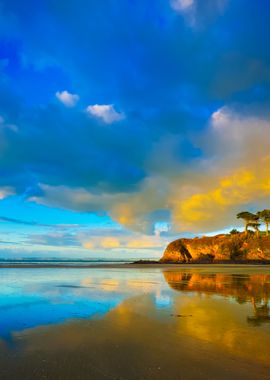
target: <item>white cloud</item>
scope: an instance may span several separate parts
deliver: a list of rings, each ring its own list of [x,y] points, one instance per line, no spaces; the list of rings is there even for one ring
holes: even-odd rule
[[[174,10],[182,12],[185,12],[189,10],[193,7],[194,3],[194,0],[171,0],[171,5]]]
[[[86,110],[87,113],[93,116],[103,120],[104,123],[110,124],[114,122],[119,121],[125,118],[125,115],[116,111],[115,110],[113,105],[112,104],[106,105],[101,105],[95,104],[97,105],[89,105]]]
[[[224,13],[228,0],[206,0],[202,1],[198,0],[170,0],[170,4],[172,9],[176,12],[182,15],[185,19],[188,25],[193,28],[199,28],[203,27],[206,23],[210,22],[220,15]]]
[[[72,94],[65,90],[66,91],[59,92],[58,90],[55,95],[59,101],[63,103],[66,107],[74,107],[77,103],[79,100],[79,96],[75,94]]]
[[[215,128],[219,123],[224,122],[227,120],[227,115],[225,107],[223,107],[214,112],[213,113],[211,116],[212,122],[214,125]]]

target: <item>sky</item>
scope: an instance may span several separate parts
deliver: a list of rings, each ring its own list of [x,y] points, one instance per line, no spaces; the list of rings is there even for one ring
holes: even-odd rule
[[[0,258],[42,257],[101,258],[105,259],[120,258],[159,257],[168,242],[175,238],[210,234],[241,226],[235,215],[242,210],[251,212],[270,207],[270,48],[270,5],[268,0],[110,0],[103,1],[84,0],[0,0]]]

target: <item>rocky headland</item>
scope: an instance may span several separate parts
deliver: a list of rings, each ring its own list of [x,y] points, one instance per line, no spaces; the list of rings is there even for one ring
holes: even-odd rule
[[[252,234],[239,233],[235,234],[221,234],[223,235],[197,237],[190,239],[184,238],[178,239],[170,243],[165,250],[160,262],[161,263],[227,263],[234,262],[238,263],[261,262],[270,263],[270,236]]]

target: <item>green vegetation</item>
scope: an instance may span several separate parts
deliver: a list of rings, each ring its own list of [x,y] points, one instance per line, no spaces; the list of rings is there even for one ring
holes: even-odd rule
[[[254,214],[247,211],[244,211],[237,214],[237,216],[238,219],[243,219],[245,222],[245,232],[247,235],[248,231],[248,227],[251,227],[255,229],[257,233],[259,230],[259,222],[258,222],[260,218],[259,217],[257,214]]]
[[[250,227],[254,229],[256,233],[256,235],[258,238],[260,233],[259,228],[261,224],[260,221],[265,224],[266,228],[266,235],[268,236],[269,231],[270,215],[270,210],[266,209],[262,210],[264,211],[259,211],[255,214],[252,213],[247,211],[244,211],[237,214],[237,218],[239,219],[243,219],[245,223],[245,233],[247,234],[249,230],[248,231],[248,227]],[[237,230],[233,229],[230,233],[233,234],[237,233]]]
[[[231,230],[230,233],[231,235],[235,235],[241,233],[236,229],[235,228]]]
[[[236,237],[232,239],[228,245],[229,253],[231,261],[232,260],[240,260],[245,258],[246,252],[246,251],[242,249],[243,241],[243,239],[241,238]]]
[[[266,235],[268,236],[269,231],[270,215],[270,210],[266,209],[262,210],[264,211],[258,211],[257,214],[260,219],[261,220],[265,223],[266,227]]]

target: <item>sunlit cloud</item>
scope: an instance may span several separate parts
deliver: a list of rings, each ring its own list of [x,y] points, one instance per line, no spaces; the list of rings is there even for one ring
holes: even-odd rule
[[[112,104],[105,105],[101,105],[98,104],[94,105],[89,105],[86,110],[86,112],[90,115],[102,120],[104,123],[109,124],[119,121],[125,118],[125,116],[123,113],[117,112]]]
[[[101,247],[104,248],[110,248],[108,249],[118,248],[120,247],[120,243],[118,239],[114,237],[105,237],[101,242]]]
[[[173,215],[173,224],[181,230],[186,231],[203,232],[220,228],[236,224],[236,213],[241,210],[248,208],[248,204],[261,205],[270,197],[270,156],[257,163],[263,167],[258,173],[254,166],[252,170],[243,168],[235,171],[229,176],[220,179],[216,186],[207,191],[194,194],[188,198],[175,203]]]
[[[129,241],[127,243],[126,247],[130,249],[141,249],[158,248],[162,247],[164,243],[162,244],[158,239],[154,238],[155,239],[146,238],[142,238],[140,239],[132,239]]]
[[[84,248],[89,249],[93,249],[94,248],[94,244],[90,241],[88,241],[84,243],[83,246]]]
[[[93,250],[93,249],[97,250],[104,249],[112,249],[119,248],[121,247],[121,243],[118,238],[117,238],[113,236],[109,236],[103,235],[105,236],[101,236],[95,237],[97,236],[92,237],[91,240],[87,240],[82,242],[82,246],[86,249]],[[80,237],[82,238],[84,239],[84,237]]]
[[[106,236],[106,231],[104,231],[104,235],[96,236],[92,236],[91,239],[87,240],[87,236],[82,235],[77,238],[81,240],[82,245],[85,249],[94,250],[111,249],[120,248],[123,250],[152,250],[156,249],[161,250],[166,246],[168,239],[163,237],[155,236],[149,236],[142,233],[134,232],[130,231],[127,235],[124,231],[116,237],[112,235],[113,236]]]
[[[72,94],[65,90],[61,92],[57,91],[55,95],[57,99],[67,107],[74,107],[77,103],[79,100],[79,96],[76,94]]]
[[[180,196],[176,199],[176,194],[172,197],[173,219],[174,227],[184,231],[205,231],[236,224],[235,216],[237,212],[250,207],[257,207],[268,204],[270,196],[270,160],[268,143],[270,136],[270,121],[250,116],[242,116],[228,108],[222,108],[212,114],[208,132],[202,143],[206,152],[210,154],[208,162],[205,161],[206,168],[200,167],[203,172],[194,175],[190,182],[194,184],[194,188],[189,195]]]

